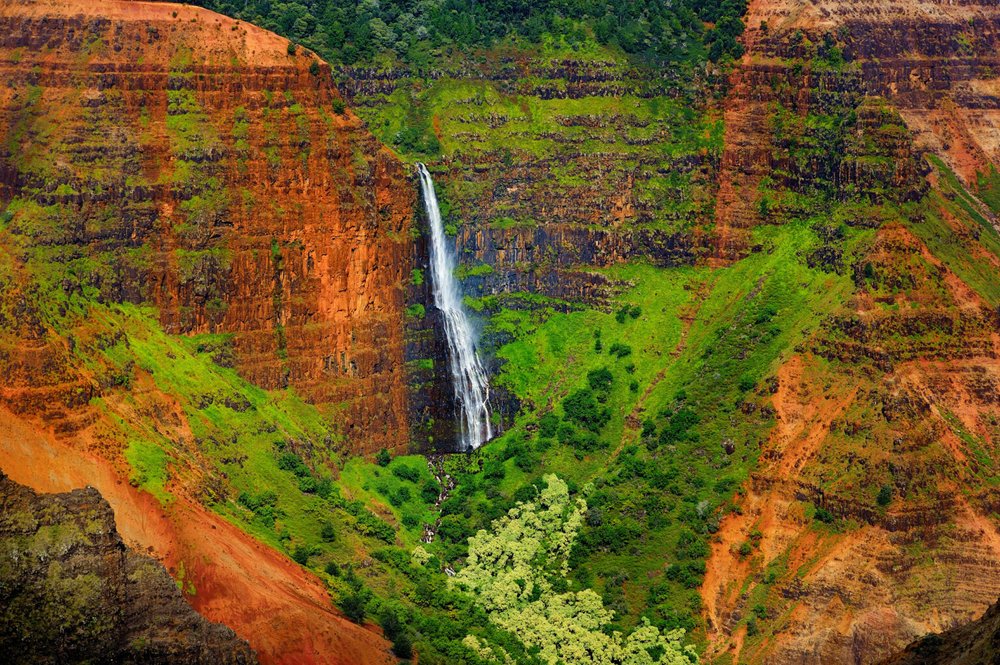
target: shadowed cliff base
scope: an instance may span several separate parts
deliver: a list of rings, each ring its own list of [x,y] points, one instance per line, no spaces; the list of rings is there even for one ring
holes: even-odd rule
[[[321,665],[384,665],[393,661],[387,645],[377,633],[347,621],[333,608],[327,588],[313,575],[270,546],[263,544],[221,517],[184,497],[162,506],[152,495],[130,486],[123,463],[112,463],[84,450],[83,442],[66,445],[7,411],[0,409],[0,458],[10,479],[41,492],[66,492],[92,485],[112,507],[120,536],[133,549],[147,552],[161,562],[181,584],[186,600],[207,619],[227,624],[252,646],[262,663],[301,663]]]

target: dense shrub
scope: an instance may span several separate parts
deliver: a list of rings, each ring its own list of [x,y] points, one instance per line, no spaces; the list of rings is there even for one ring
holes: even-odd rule
[[[421,475],[420,471],[415,467],[403,464],[398,464],[393,466],[392,471],[393,475],[402,480],[414,483],[419,482]]]
[[[367,610],[368,594],[361,590],[353,590],[341,596],[339,603],[340,608],[348,619],[359,624],[363,624],[367,614]]]
[[[410,659],[413,655],[412,646],[412,642],[408,634],[404,631],[396,636],[392,644],[392,652],[401,659],[406,660]]]
[[[389,640],[393,640],[402,633],[404,632],[404,627],[397,612],[391,608],[384,608],[379,615],[379,622],[383,630],[385,637]]]
[[[300,543],[293,551],[290,557],[297,563],[304,566],[308,565],[309,558],[317,552],[311,547]]]
[[[606,396],[613,384],[614,378],[611,372],[606,368],[589,371],[587,375],[588,383],[589,387],[599,396]]]
[[[316,481],[315,490],[316,494],[323,498],[327,498],[333,493],[334,489],[333,481],[328,478],[321,478]]]
[[[344,508],[352,515],[356,518],[355,528],[363,535],[371,536],[379,539],[387,543],[392,544],[395,540],[395,531],[393,527],[367,509],[361,501],[349,501],[344,503]]]
[[[302,477],[309,476],[311,472],[308,466],[304,462],[300,456],[291,452],[285,452],[280,455],[278,459],[278,467],[283,470],[290,471],[297,476]]]
[[[883,485],[879,490],[876,498],[878,505],[883,507],[888,505],[892,501],[893,495],[893,489],[891,485]]]
[[[332,524],[328,522],[324,522],[321,527],[320,533],[321,539],[325,542],[333,542],[336,538],[336,533],[335,529]]]
[[[683,559],[692,558],[699,559],[707,557],[710,552],[709,546],[703,538],[698,536],[688,529],[685,529],[679,534],[676,552],[677,557]]]
[[[242,492],[237,499],[239,503],[250,510],[255,512],[263,507],[275,507],[278,501],[278,497],[276,493],[272,491],[265,491],[256,495],[246,492]]]
[[[627,517],[620,517],[612,518],[602,515],[600,524],[585,533],[584,539],[590,548],[618,553],[622,552],[641,537],[644,531],[641,525],[634,519]]]
[[[562,444],[567,445],[584,452],[591,452],[599,449],[607,445],[596,434],[586,431],[582,432],[578,430],[572,425],[568,423],[562,423],[558,431],[558,439]]]
[[[485,478],[493,480],[500,480],[505,477],[506,471],[502,460],[490,459],[484,463],[484,474]]]
[[[528,450],[521,450],[514,458],[515,467],[526,473],[530,472],[535,469],[538,464],[539,459]]]
[[[638,305],[629,307],[631,306],[626,305],[616,312],[615,318],[618,323],[624,323],[628,317],[636,320],[641,314],[642,309]]]
[[[632,354],[632,348],[627,344],[616,342],[609,347],[609,354],[610,354],[620,359],[628,356]]]
[[[815,519],[821,522],[829,524],[834,522],[834,517],[832,513],[827,509],[821,506],[817,506],[814,513]]]
[[[555,437],[556,435],[559,424],[559,417],[550,411],[539,418],[539,436],[549,438]]]
[[[417,528],[420,524],[420,519],[418,515],[411,513],[404,513],[401,520],[403,525],[407,528],[412,529]]]
[[[434,504],[437,500],[440,494],[440,488],[437,482],[433,479],[429,479],[421,486],[421,498],[425,504]]]
[[[677,582],[690,589],[698,588],[701,584],[705,573],[706,567],[704,561],[688,561],[683,563],[677,563],[673,564],[667,568],[665,575],[669,580]]]
[[[456,543],[464,543],[465,540],[475,532],[468,523],[461,516],[455,515],[450,515],[442,518],[438,531],[438,535],[444,540]]]
[[[238,503],[254,513],[256,521],[261,524],[270,528],[274,526],[276,518],[281,514],[277,507],[278,501],[278,497],[276,493],[272,491],[265,491],[259,494],[253,494],[246,492],[242,492],[237,499]]]
[[[594,433],[599,433],[611,418],[610,410],[601,406],[595,398],[593,391],[588,388],[578,390],[568,396],[563,402],[563,409],[567,420]]]
[[[660,434],[660,443],[667,445],[677,443],[683,441],[692,439],[693,435],[689,430],[699,423],[700,418],[694,410],[686,406],[679,409],[670,416],[666,424]]]
[[[393,490],[389,490],[384,493],[389,502],[395,507],[400,507],[405,503],[410,500],[411,496],[410,489],[406,486],[402,486]]]

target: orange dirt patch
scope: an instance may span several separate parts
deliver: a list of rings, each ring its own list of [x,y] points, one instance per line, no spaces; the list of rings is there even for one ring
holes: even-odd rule
[[[62,492],[89,485],[98,489],[114,509],[117,526],[125,542],[160,559],[175,574],[183,564],[184,579],[194,584],[196,594],[186,596],[193,607],[208,619],[228,625],[251,644],[263,663],[334,665],[379,665],[397,662],[388,654],[386,643],[375,630],[357,626],[335,612],[324,583],[276,551],[255,540],[219,516],[181,497],[165,508],[150,495],[131,487],[107,462],[43,434],[8,411],[0,409],[0,468],[14,480],[41,492]]]
[[[762,459],[761,477],[781,478],[762,492],[748,491],[741,504],[742,514],[728,516],[721,523],[711,550],[701,591],[709,635],[709,659],[728,652],[738,659],[743,643],[743,632],[737,632],[726,638],[725,632],[740,607],[743,584],[750,572],[752,557],[761,557],[760,566],[765,566],[790,548],[799,550],[802,560],[815,550],[815,536],[804,532],[806,524],[791,490],[799,473],[816,451],[828,432],[832,423],[854,399],[857,389],[835,392],[835,400],[815,390],[815,383],[809,381],[807,362],[802,356],[793,356],[778,369],[778,387],[772,398],[777,421]],[[762,534],[757,553],[743,559],[735,553],[755,527]],[[810,546],[793,548],[797,542],[801,546],[803,537]]]
[[[805,466],[829,431],[831,423],[856,397],[856,388],[832,398],[830,394],[821,394],[816,387],[803,379],[803,359],[796,355],[783,365],[778,371],[778,389],[772,400],[778,417],[778,423],[771,437],[771,445],[777,448],[780,455],[777,465],[778,475],[783,478],[792,478]]]

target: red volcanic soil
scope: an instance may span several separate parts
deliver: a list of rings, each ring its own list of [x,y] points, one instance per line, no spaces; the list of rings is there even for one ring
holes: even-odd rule
[[[275,550],[258,542],[222,518],[180,497],[165,509],[154,497],[130,486],[108,463],[39,432],[10,412],[0,409],[0,467],[15,481],[41,492],[63,492],[88,485],[98,489],[114,509],[117,527],[126,542],[158,558],[175,574],[183,564],[185,582],[194,583],[195,595],[185,595],[194,608],[208,619],[229,625],[256,650],[262,663],[349,665],[377,665],[397,662],[388,652],[388,645],[374,629],[363,628],[338,615],[322,582]]]

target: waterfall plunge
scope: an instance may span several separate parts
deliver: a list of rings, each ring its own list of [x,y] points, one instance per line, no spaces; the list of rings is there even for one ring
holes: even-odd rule
[[[475,450],[493,436],[488,404],[489,392],[488,380],[475,348],[472,328],[463,307],[459,287],[455,278],[453,261],[446,247],[444,230],[431,175],[423,164],[417,164],[422,192],[431,230],[431,281],[435,305],[442,312],[448,347],[448,360],[460,417],[461,430],[460,443],[464,451]]]

